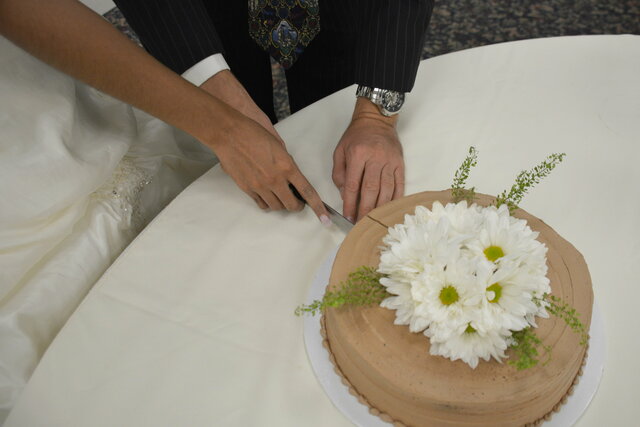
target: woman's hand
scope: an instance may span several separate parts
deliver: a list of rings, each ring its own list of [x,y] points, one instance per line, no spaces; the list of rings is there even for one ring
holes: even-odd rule
[[[256,122],[236,112],[237,122],[211,144],[213,150],[219,159],[223,169],[235,181],[239,188],[252,198],[262,209],[298,211],[305,205],[292,194],[289,184],[294,186],[323,223],[329,223],[328,214],[318,194],[302,173],[286,150],[282,141],[273,135]]]

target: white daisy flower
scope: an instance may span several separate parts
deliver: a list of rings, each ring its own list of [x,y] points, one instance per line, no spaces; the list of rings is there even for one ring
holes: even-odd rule
[[[536,278],[527,274],[514,263],[505,263],[495,270],[486,267],[492,263],[482,260],[482,268],[478,269],[478,280],[484,283],[485,293],[481,306],[482,318],[478,325],[480,330],[488,330],[500,327],[513,331],[519,331],[530,325],[527,319],[527,315],[532,314],[536,315],[540,312],[540,308],[533,299],[534,293],[537,289]],[[544,278],[548,287],[548,279]]]
[[[472,368],[475,368],[478,364],[480,358],[488,362],[492,357],[499,362],[506,357],[505,352],[510,343],[509,331],[490,331],[481,334],[469,325],[461,332],[451,334],[444,340],[437,339],[437,331],[438,326],[434,325],[425,331],[425,335],[430,337],[430,354],[446,357],[452,360],[461,360],[466,363]]]
[[[404,223],[391,228],[384,238],[378,271],[386,276],[380,282],[392,296],[382,301],[381,306],[397,311],[394,324],[408,325],[412,332],[423,332],[431,341],[431,353],[455,360],[461,359],[473,367],[477,366],[479,359],[488,360],[492,357],[499,361],[504,357],[504,352],[512,341],[511,333],[535,324],[535,316],[547,317],[543,295],[550,292],[546,261],[546,246],[536,240],[538,233],[532,231],[524,220],[511,217],[506,206],[492,207],[468,206],[466,202],[443,205],[435,201],[431,210],[421,206],[417,207],[414,215],[406,215]]]
[[[501,205],[498,209],[493,206],[484,208],[482,212],[484,219],[482,227],[476,232],[476,238],[468,242],[467,247],[475,256],[483,256],[488,260],[497,264],[505,262],[524,262],[542,244],[537,241],[538,233],[531,230],[525,220],[515,218],[509,215],[507,205]],[[544,250],[546,255],[546,247]],[[542,253],[538,250],[538,254]]]

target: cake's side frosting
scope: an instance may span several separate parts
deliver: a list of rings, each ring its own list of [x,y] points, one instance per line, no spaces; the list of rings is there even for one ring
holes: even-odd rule
[[[429,355],[429,341],[424,335],[411,333],[406,326],[394,325],[395,312],[379,307],[345,307],[325,310],[323,320],[329,349],[342,375],[359,395],[364,396],[369,406],[389,415],[395,422],[411,426],[434,425],[450,426],[499,425],[509,426],[533,423],[553,410],[571,387],[584,360],[585,348],[579,345],[580,337],[557,318],[540,319],[536,332],[545,344],[553,347],[551,361],[521,372],[506,364],[482,361],[475,371],[462,362]],[[417,204],[429,207],[436,200],[446,203],[450,201],[450,192],[424,192],[398,200],[373,211],[368,218],[361,220],[343,242],[334,262],[329,285],[331,290],[352,271],[362,265],[378,266],[379,247],[388,227],[403,222],[405,213],[412,214]],[[514,215],[526,219],[533,230],[540,232],[539,240],[548,246],[547,260],[552,292],[577,309],[587,329],[590,323],[593,296],[589,274],[582,256],[566,241],[540,220],[521,210]],[[494,198],[479,194],[476,203],[487,206]]]
[[[349,381],[342,372],[336,362],[327,339],[324,315],[321,318],[321,335],[323,339],[323,346],[329,353],[330,360],[334,367],[335,373],[340,376],[342,383],[349,389],[349,393],[358,399],[360,403],[368,407],[371,414],[377,416],[383,420],[392,424],[396,427],[407,427],[406,425],[386,413],[382,412],[371,404]],[[552,418],[553,414],[559,411],[561,407],[565,404],[569,396],[571,396],[583,373],[583,371],[588,355],[588,347],[584,354],[582,363],[571,385],[567,391],[557,404],[550,411],[534,421],[526,424],[525,427],[535,427]]]

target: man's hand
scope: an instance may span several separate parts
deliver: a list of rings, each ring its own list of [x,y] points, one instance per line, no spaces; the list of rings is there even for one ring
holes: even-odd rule
[[[257,106],[246,90],[242,85],[235,77],[230,70],[222,70],[211,77],[202,84],[200,88],[206,91],[244,115],[256,122],[280,141],[284,146],[284,142],[275,129],[267,115]]]
[[[340,191],[343,201],[343,213],[345,217],[359,220],[374,208],[404,195],[404,163],[401,145],[395,128],[397,117],[385,117],[379,111],[377,106],[365,98],[358,98],[351,123],[343,135],[334,152],[333,181]]]
[[[298,168],[293,159],[287,152],[282,141],[275,137],[256,122],[235,111],[235,120],[222,137],[211,145],[220,161],[222,168],[235,181],[239,188],[251,197],[262,209],[298,211],[304,207],[303,203],[296,198],[289,187],[291,183],[324,224],[330,224],[327,212],[318,194]]]

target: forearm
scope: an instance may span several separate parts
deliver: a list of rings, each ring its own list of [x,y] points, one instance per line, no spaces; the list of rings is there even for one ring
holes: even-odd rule
[[[226,132],[238,115],[234,110],[210,95],[192,85],[162,65],[116,30],[99,16],[75,0],[0,0],[0,33],[35,56],[66,73],[102,91],[122,100],[190,133],[201,141],[210,145]]]

